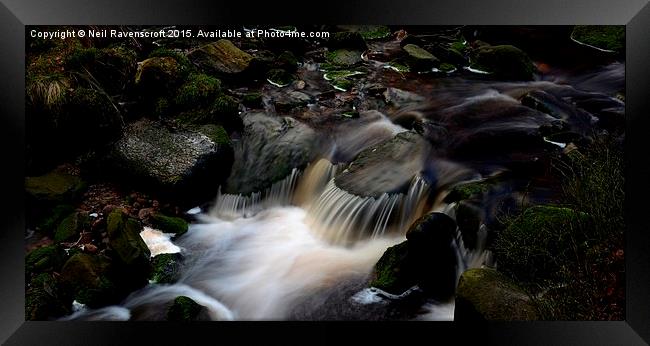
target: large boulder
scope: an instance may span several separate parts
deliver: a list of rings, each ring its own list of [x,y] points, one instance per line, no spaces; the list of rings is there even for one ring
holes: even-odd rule
[[[483,268],[466,270],[460,277],[456,294],[454,321],[508,320],[538,320],[537,312],[528,295],[507,277],[493,269]]]
[[[453,294],[456,281],[456,258],[452,243],[456,227],[455,221],[445,214],[435,212],[426,215],[414,222],[408,231],[406,241],[387,249],[375,266],[370,284],[372,286],[393,294],[401,294],[411,287],[417,285],[431,295],[441,299],[449,298]]]
[[[129,126],[126,130],[124,135],[115,145],[110,155],[112,166],[124,176],[163,189],[168,192],[178,194],[188,194],[194,192],[208,194],[210,189],[205,188],[204,183],[210,182],[209,186],[218,185],[218,181],[228,175],[232,157],[232,150],[229,141],[218,142],[223,136],[207,136],[201,132],[182,128],[177,129],[169,128],[159,123],[146,120],[141,120]]]
[[[232,75],[240,73],[246,70],[249,66],[253,57],[249,54],[239,49],[229,40],[223,39],[216,42],[205,45],[191,52],[188,56],[191,60],[201,68],[210,72],[226,75]]]
[[[430,150],[429,143],[414,131],[400,133],[391,139],[387,141],[363,150],[345,170],[335,178],[335,182],[338,187],[352,194],[367,197],[377,197],[385,193],[392,193],[403,192],[408,186],[412,178],[422,170],[424,161]]]
[[[473,67],[492,73],[500,78],[519,80],[532,80],[535,67],[527,54],[518,48],[511,45],[499,45],[495,46],[481,46],[475,51],[472,60]]]
[[[305,124],[289,117],[275,117],[260,113],[250,113],[244,116],[244,130],[243,137],[235,148],[235,159],[230,177],[228,178],[226,190],[230,193],[238,193],[247,194],[265,189],[274,183],[288,176],[294,168],[304,167],[316,157],[319,149],[319,139],[315,131]]]

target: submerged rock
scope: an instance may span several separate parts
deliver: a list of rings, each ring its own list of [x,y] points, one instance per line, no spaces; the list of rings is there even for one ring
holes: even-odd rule
[[[150,280],[160,284],[170,284],[176,282],[180,273],[179,273],[183,256],[179,253],[174,253],[172,254],[161,254],[152,258],[152,264],[153,268]]]
[[[422,170],[424,160],[430,149],[428,142],[415,132],[401,132],[391,139],[378,145],[363,150],[345,170],[335,178],[336,185],[340,188],[355,195],[377,197],[384,193],[393,193],[400,192],[407,187],[413,177]]]
[[[466,270],[460,277],[456,294],[454,321],[501,320],[534,320],[538,319],[536,310],[525,292],[505,276],[495,270],[486,268],[479,268]]]
[[[251,55],[239,49],[231,41],[224,39],[219,40],[219,41],[203,46],[192,52],[188,55],[190,59],[202,69],[215,73],[220,73],[226,75],[231,75],[241,73],[247,69],[253,59]]]
[[[243,117],[244,125],[243,139],[235,146],[235,161],[233,165],[231,174],[227,182],[227,192],[247,194],[265,189],[273,183],[282,179],[289,175],[293,168],[300,168],[305,166],[315,158],[319,149],[319,138],[314,130],[305,124],[288,117],[275,117],[260,113],[249,113]]]
[[[232,159],[232,150],[228,142],[224,143],[218,143],[214,141],[215,137],[209,137],[199,132],[187,129],[170,129],[158,123],[146,120],[141,120],[131,125],[127,128],[123,137],[115,144],[110,157],[114,167],[121,171],[129,177],[156,186],[179,192],[194,192],[198,189],[205,190],[205,186],[200,186],[208,180],[214,185],[218,185],[219,178],[227,176]]]

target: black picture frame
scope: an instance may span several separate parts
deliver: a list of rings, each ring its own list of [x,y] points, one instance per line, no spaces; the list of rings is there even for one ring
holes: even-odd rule
[[[535,1],[529,0],[495,0],[396,1],[380,0],[357,2],[340,1],[292,3],[267,2],[256,4],[249,1],[138,1],[112,0],[92,1],[72,0],[52,1],[0,0],[0,93],[2,178],[0,185],[4,194],[0,235],[0,341],[8,345],[42,345],[129,344],[139,342],[150,344],[196,344],[200,339],[212,343],[224,343],[230,336],[238,344],[248,344],[256,340],[266,343],[275,338],[284,343],[329,343],[351,341],[351,335],[366,343],[394,339],[401,343],[413,336],[427,343],[450,338],[448,342],[478,341],[484,344],[545,345],[641,345],[650,343],[650,236],[646,228],[646,196],[650,196],[647,153],[650,112],[650,0],[566,0]],[[399,24],[548,25],[599,24],[626,25],[626,206],[626,321],[604,322],[555,321],[551,322],[490,322],[479,325],[465,325],[449,322],[368,323],[297,322],[257,322],[176,324],[172,323],[88,322],[24,322],[24,255],[23,251],[24,217],[23,199],[24,173],[24,62],[25,25],[146,24],[243,24],[248,23],[271,24],[289,23],[304,24]]]

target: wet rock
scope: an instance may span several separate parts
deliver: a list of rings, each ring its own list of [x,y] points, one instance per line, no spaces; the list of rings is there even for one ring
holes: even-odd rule
[[[506,320],[534,320],[538,319],[536,310],[527,295],[509,279],[495,270],[486,268],[479,268],[466,270],[460,278],[456,295],[454,321]]]
[[[208,312],[206,307],[200,305],[190,298],[185,296],[180,296],[175,299],[167,311],[167,320],[170,321],[182,322],[201,321],[206,321],[210,320]]]
[[[251,55],[239,49],[229,40],[223,39],[218,41],[201,47],[195,50],[187,56],[202,69],[215,73],[230,75],[241,73],[248,68],[253,58]]]
[[[173,254],[161,254],[152,258],[152,265],[153,269],[150,278],[153,282],[161,284],[170,284],[176,282],[179,276],[183,256],[179,253],[175,253]]]
[[[135,77],[135,83],[142,92],[147,95],[157,95],[166,94],[171,91],[180,83],[181,83],[187,72],[185,68],[177,62],[177,60],[171,57],[153,57],[140,62]]]
[[[145,243],[139,235],[143,228],[141,224],[136,220],[131,218],[121,210],[117,209],[108,215],[107,226],[108,236],[110,241],[109,244],[116,255],[117,259],[124,264],[132,268],[133,271],[142,270],[147,270],[149,266],[150,251]]]
[[[116,303],[118,299],[116,284],[109,277],[109,268],[111,263],[108,258],[101,255],[77,254],[69,259],[63,267],[61,275],[63,284],[69,291],[75,300],[90,307],[94,308]]]
[[[326,54],[327,63],[332,67],[345,68],[353,66],[361,62],[361,51],[354,51],[343,49],[339,49]],[[329,69],[328,66],[320,66]]]
[[[164,189],[188,192],[206,188],[200,185],[208,179],[214,183],[229,173],[229,167],[232,161],[232,153],[229,141],[225,142],[225,136],[209,137],[199,132],[187,129],[176,129],[168,128],[158,123],[146,120],[141,120],[129,126],[126,130],[124,135],[114,146],[109,160],[115,168],[130,178]],[[222,137],[224,141],[214,142]]]
[[[291,91],[277,96],[274,100],[274,105],[277,112],[287,112],[295,108],[307,105],[311,100],[311,96],[299,91]]]
[[[419,71],[428,70],[436,66],[440,63],[440,60],[435,56],[421,47],[414,44],[406,44],[401,48],[408,54],[407,63],[413,70]]]
[[[319,149],[319,139],[315,131],[308,126],[292,118],[286,117],[274,117],[261,113],[249,113],[244,116],[244,132],[240,144],[235,147],[235,160],[230,177],[228,178],[226,190],[230,193],[240,193],[247,194],[252,192],[259,191],[284,178],[290,174],[293,168],[305,167],[316,156]]]
[[[27,286],[25,294],[25,319],[42,321],[55,319],[70,313],[70,308],[72,301],[61,289],[58,280],[52,274],[46,273],[42,273],[32,279]]]
[[[456,209],[456,221],[462,236],[465,247],[471,249],[475,248],[477,240],[477,236],[482,219],[483,210],[478,206],[467,201],[460,201]]]
[[[87,213],[83,212],[75,212],[66,217],[59,225],[56,230],[54,236],[54,242],[75,241],[78,237],[79,233],[85,230],[89,230],[90,220]]]
[[[260,108],[263,106],[262,101],[262,96],[264,96],[260,93],[256,92],[254,93],[249,93],[245,95],[242,99],[242,102],[245,106],[253,108]]]
[[[155,213],[148,218],[153,227],[165,233],[172,233],[179,236],[187,232],[188,228],[188,223],[184,219],[177,217],[172,217],[164,215],[160,213]]]
[[[62,247],[58,245],[50,245],[35,249],[28,253],[25,258],[25,268],[26,274],[55,271],[59,271],[65,262],[66,260],[66,254]]]
[[[424,160],[430,150],[428,142],[415,132],[401,132],[390,140],[363,150],[352,162],[347,169],[335,178],[335,182],[338,187],[354,195],[378,197],[384,193],[395,193],[403,191],[408,185],[415,174],[422,170]]]
[[[80,196],[85,189],[87,185],[79,176],[73,175],[61,170],[55,170],[41,176],[29,177],[25,177],[25,190],[31,199],[40,202],[59,202],[72,200]]]
[[[292,74],[282,69],[272,69],[267,72],[266,75],[267,80],[272,84],[279,87],[284,87],[289,85],[296,78]]]
[[[579,25],[574,27],[573,31],[571,34],[571,39],[581,44],[588,45],[600,49],[619,53],[623,53],[625,49],[625,26],[608,26],[586,25]]]
[[[422,96],[412,92],[400,89],[389,87],[383,93],[386,102],[394,105],[399,107],[403,107],[409,105],[416,104],[422,102],[425,98]]]
[[[490,72],[501,78],[517,80],[532,80],[535,67],[527,54],[518,48],[510,45],[500,45],[496,46],[482,46],[475,51],[472,60],[472,67],[485,71]]]
[[[433,296],[442,299],[450,297],[454,292],[456,277],[456,262],[455,253],[452,247],[452,241],[455,233],[456,225],[453,219],[443,213],[430,213],[417,220],[408,230],[406,241],[387,249],[375,266],[371,281],[369,285],[393,294],[401,294],[410,288],[416,285]]]
[[[186,108],[192,108],[200,106],[205,106],[214,100],[216,96],[220,93],[221,83],[218,79],[204,74],[200,74],[190,74],[185,82],[179,87],[174,101],[177,107]]]

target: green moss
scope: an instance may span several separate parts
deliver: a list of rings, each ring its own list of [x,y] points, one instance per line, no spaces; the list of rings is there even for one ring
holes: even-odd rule
[[[196,107],[197,106],[206,105],[213,100],[215,96],[219,94],[221,86],[220,81],[216,78],[203,74],[190,74],[185,83],[179,88],[175,101],[176,105],[182,108]]]
[[[414,44],[406,44],[403,48],[403,50],[407,53],[413,58],[420,60],[428,60],[433,61],[438,59],[434,56],[434,55],[422,48]]]
[[[343,91],[347,91],[351,90],[354,86],[354,82],[351,81],[347,79],[337,79],[330,82],[330,83],[335,89]]]
[[[39,321],[48,320],[60,317],[70,313],[71,300],[59,287],[59,283],[54,276],[48,273],[44,273],[36,276],[28,283],[25,298],[25,320],[35,320]]]
[[[509,279],[495,270],[486,268],[469,269],[462,274],[457,288],[455,320],[462,321],[474,319],[497,320],[533,320],[537,319],[536,309],[522,289]]]
[[[440,63],[439,59],[431,53],[424,49],[414,44],[406,44],[402,49],[406,52],[407,56],[406,55],[405,60],[411,70],[422,71],[429,70]]]
[[[83,47],[77,47],[66,57],[66,61],[65,63],[68,68],[79,68],[83,66],[87,65],[93,62],[97,59],[98,53],[98,49],[94,47],[87,48]]]
[[[266,77],[269,82],[277,86],[282,87],[289,85],[295,78],[293,75],[282,69],[273,69],[266,72]]]
[[[229,136],[225,129],[220,125],[211,124],[207,124],[198,128],[198,131],[209,137],[212,141],[218,144],[226,145],[230,146],[232,144]]]
[[[75,212],[66,217],[59,225],[56,230],[54,236],[54,242],[60,242],[76,240],[79,234],[83,229],[88,227],[88,223],[89,221],[88,216],[84,213],[79,212]]]
[[[464,52],[467,47],[467,41],[463,38],[461,38],[461,40],[456,41],[451,44],[450,49],[452,49],[461,54]]]
[[[142,230],[142,225],[136,220],[129,217],[121,209],[117,209],[110,213],[107,219],[107,230],[109,238],[109,244],[116,254],[118,259],[123,263],[127,265],[133,265],[139,269],[146,271],[149,264],[150,251],[142,239],[139,234]]]
[[[447,63],[443,63],[437,68],[440,70],[447,73],[450,73],[456,70],[455,66],[452,64]]]
[[[613,26],[579,25],[574,27],[571,38],[581,43],[596,47],[602,49],[621,53],[624,52],[625,46],[625,26]]]
[[[364,39],[369,40],[380,39],[388,37],[391,33],[390,29],[386,26],[359,26],[359,32]]]
[[[61,275],[65,285],[77,301],[90,307],[100,307],[114,302],[117,288],[114,282],[107,277],[110,266],[110,261],[101,255],[90,255],[81,253],[73,256],[67,261],[63,267]]]
[[[410,72],[410,68],[406,65],[396,62],[390,62],[385,65],[385,68],[388,68],[398,72]]]
[[[190,71],[194,69],[194,67],[186,55],[181,52],[161,47],[154,50],[149,54],[148,58],[161,57],[168,57],[173,58],[184,70]]]
[[[249,93],[243,96],[242,101],[243,104],[249,107],[261,107],[262,105],[262,99],[263,95],[261,93],[255,92],[253,93]]]
[[[361,52],[352,50],[342,49],[338,49],[338,50],[327,52],[325,56],[327,61],[330,65],[320,66],[331,70],[330,66],[346,67],[350,67],[356,65],[362,61],[361,56]]]
[[[470,199],[475,197],[479,197],[490,190],[492,184],[486,181],[481,181],[477,182],[464,183],[459,185],[454,186],[447,196],[445,198],[445,202],[455,202]]]
[[[400,294],[414,284],[414,281],[409,279],[409,274],[406,268],[406,264],[408,252],[408,247],[407,240],[387,249],[377,263],[375,267],[373,280],[368,284],[372,287],[375,287],[390,293]]]
[[[167,315],[167,321],[179,321],[183,322],[196,321],[204,308],[200,305],[190,298],[185,296],[180,296],[173,300],[172,305],[168,308]]]
[[[152,265],[153,269],[150,278],[154,282],[162,284],[170,284],[176,282],[178,277],[181,264],[182,256],[177,253],[172,254],[161,254],[152,258]]]
[[[57,171],[53,171],[41,176],[25,178],[25,189],[27,193],[37,200],[48,201],[64,201],[71,200],[79,196],[86,189],[86,184],[80,177]]]
[[[216,120],[222,119],[229,119],[238,117],[239,111],[239,104],[238,100],[231,96],[227,95],[223,95],[216,98],[212,104],[210,111],[211,116]]]
[[[27,273],[34,273],[50,271],[59,271],[63,265],[66,259],[65,252],[62,248],[57,245],[51,245],[35,249],[28,253],[25,258],[25,269]]]
[[[177,217],[171,217],[158,213],[157,213],[152,216],[151,221],[152,225],[156,228],[160,230],[165,233],[173,233],[178,236],[183,234],[187,232],[188,228],[188,223],[184,219]]]
[[[144,60],[139,66],[135,76],[135,84],[138,85],[145,94],[172,94],[177,86],[189,72],[185,67],[180,64],[172,57],[155,57]]]

